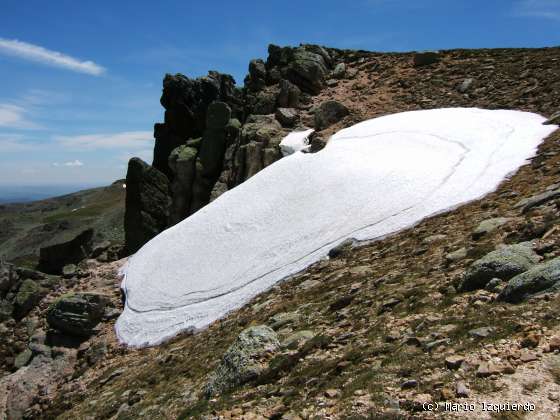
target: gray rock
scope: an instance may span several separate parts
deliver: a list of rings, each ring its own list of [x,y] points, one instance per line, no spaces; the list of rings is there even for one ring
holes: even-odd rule
[[[21,368],[22,367],[27,365],[31,360],[33,356],[33,352],[29,349],[25,349],[25,350],[21,352],[15,357],[14,362],[14,366],[16,370]]]
[[[314,332],[307,330],[301,330],[303,331],[298,331],[292,334],[291,334],[282,341],[281,346],[285,348],[294,349],[313,338],[315,336]]]
[[[278,108],[275,113],[275,117],[280,123],[284,127],[293,127],[298,120],[298,113],[296,109],[292,108]]]
[[[63,296],[50,306],[47,312],[47,321],[50,327],[72,336],[77,336],[86,337],[92,334],[94,329],[103,318],[108,299],[106,296],[90,293],[78,293]]]
[[[272,329],[277,330],[289,324],[296,323],[301,319],[301,315],[296,312],[285,312],[279,313],[274,315],[270,318],[268,323]]]
[[[493,327],[478,327],[480,328],[473,329],[468,332],[468,333],[471,337],[478,338],[485,338],[489,336],[495,332],[495,328]]]
[[[303,91],[312,94],[318,94],[323,87],[328,71],[325,61],[322,55],[300,48],[294,50],[292,58],[288,65],[287,74],[289,80],[296,85]]]
[[[320,104],[315,111],[314,119],[315,123],[315,130],[322,130],[334,124],[342,119],[349,114],[348,108],[339,102],[333,100],[329,100]]]
[[[277,104],[279,107],[290,108],[296,108],[299,106],[300,102],[301,91],[298,87],[287,80],[282,79],[279,84],[280,90],[277,99]]]
[[[436,63],[440,61],[440,56],[439,52],[435,51],[427,51],[425,52],[421,52],[414,54],[413,61],[414,66],[417,67],[424,66]]]
[[[93,245],[91,255],[92,258],[96,258],[106,251],[111,247],[111,242],[109,241],[103,241],[101,242]]]
[[[520,200],[513,208],[521,208],[522,214],[526,213],[533,208],[537,207],[550,201],[555,199],[560,198],[560,189],[555,189],[524,199]]]
[[[468,254],[467,249],[464,247],[450,253],[446,254],[445,258],[447,262],[451,263],[460,261],[466,258]]]
[[[339,244],[329,250],[328,254],[329,258],[335,258],[342,255],[356,243],[355,239],[350,238],[343,241]]]
[[[6,296],[6,294],[18,280],[18,275],[12,264],[6,263],[0,260],[0,297]]]
[[[27,279],[22,282],[14,299],[14,309],[13,314],[15,319],[20,319],[27,315],[37,304],[45,294],[45,290],[36,282],[30,279]]]
[[[466,78],[457,88],[457,90],[461,93],[466,93],[471,87],[474,81],[474,79],[470,78]]]
[[[498,278],[505,281],[527,270],[540,261],[537,255],[529,246],[521,244],[507,246],[491,252],[475,262],[467,269],[460,290],[467,291],[484,288],[488,282],[494,278]]]
[[[78,272],[78,267],[74,264],[68,264],[63,267],[62,272],[63,277],[67,279],[70,278],[77,276]]]
[[[6,299],[0,299],[0,323],[7,320],[11,318],[13,313],[13,306],[12,302],[11,302]]]
[[[332,77],[336,79],[342,79],[345,77],[346,73],[346,67],[345,63],[341,62],[336,65],[332,73]]]
[[[192,188],[195,176],[195,167],[198,151],[195,147],[191,147],[186,145],[182,145],[172,151],[169,157],[169,166],[174,176],[171,186],[171,203],[169,213],[169,224],[173,225],[181,221],[190,214],[190,208],[192,197]]]
[[[125,235],[125,248],[130,255],[139,249],[147,242],[165,229],[168,223],[170,201],[169,190],[169,180],[163,173],[138,158],[133,158],[129,160],[126,182],[126,191],[124,225]],[[164,166],[168,167],[167,161]]]
[[[544,122],[542,123],[545,125],[551,125],[555,124],[556,125],[560,125],[560,111],[555,113],[552,116]]]
[[[541,292],[554,291],[560,290],[560,257],[537,265],[527,271],[512,278],[501,293],[499,294],[498,299],[508,302],[515,303],[519,302],[530,296]]]
[[[466,385],[462,382],[458,382],[457,381],[455,390],[457,398],[468,398],[470,394],[470,392]]]
[[[39,269],[44,272],[52,274],[61,274],[63,266],[70,264],[75,264],[90,256],[92,249],[92,241],[94,232],[91,228],[83,231],[73,238],[67,241],[57,243],[40,248],[39,265]]]
[[[264,354],[274,352],[278,350],[280,345],[277,334],[269,327],[262,325],[251,327],[241,332],[240,334],[228,349],[224,355],[220,364],[215,371],[211,374],[208,382],[205,388],[205,395],[209,397],[234,388],[249,381],[257,378],[263,373],[266,368],[266,362],[261,360]]]
[[[488,234],[493,232],[510,221],[510,218],[502,217],[498,217],[496,218],[486,219],[479,224],[472,233],[472,239],[477,240]]]
[[[499,291],[499,290],[504,283],[501,279],[495,278],[493,279],[492,279],[486,284],[485,289],[486,290],[492,292],[494,292]]]

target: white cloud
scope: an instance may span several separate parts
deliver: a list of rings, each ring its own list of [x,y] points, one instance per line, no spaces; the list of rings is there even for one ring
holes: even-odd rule
[[[518,0],[514,6],[514,13],[519,16],[534,17],[556,20],[560,20],[560,0]]]
[[[27,111],[23,107],[11,104],[4,103],[0,103],[0,128],[34,129],[39,127],[37,125],[27,120],[25,115]]]
[[[21,136],[17,135],[0,135],[0,153],[21,152],[33,150],[37,148],[37,146],[27,143],[23,142]]]
[[[107,69],[91,61],[83,61],[68,55],[55,51],[49,50],[43,47],[14,39],[10,39],[0,38],[0,53],[15,56],[32,61],[48,65],[64,68],[77,72],[84,73],[96,76],[102,75]]]
[[[77,160],[60,163],[57,162],[53,163],[53,166],[58,167],[62,166],[69,167],[79,167],[84,166],[84,163],[79,160],[75,159]]]
[[[130,149],[130,148],[142,150],[147,148],[153,141],[153,133],[150,131],[131,131],[129,132],[98,134],[94,134],[71,136],[58,136],[54,139],[61,145],[68,148],[78,150],[113,149]]]

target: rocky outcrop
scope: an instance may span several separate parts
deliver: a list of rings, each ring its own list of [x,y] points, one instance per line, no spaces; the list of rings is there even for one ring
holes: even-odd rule
[[[501,300],[513,303],[517,303],[525,299],[530,296],[543,292],[560,290],[560,258],[556,258],[546,262],[535,266],[521,274],[514,277],[510,280],[498,297]]]
[[[206,396],[209,397],[232,389],[242,384],[255,379],[266,370],[267,362],[267,356],[279,349],[280,343],[276,334],[270,327],[263,325],[259,325],[247,329],[241,332],[235,341],[228,349],[224,355],[220,364],[217,368],[211,375],[205,389]]]
[[[70,264],[76,264],[89,256],[92,253],[93,229],[86,229],[75,237],[65,242],[62,242],[47,246],[40,249],[39,264],[39,269],[45,273],[54,274],[61,274],[63,266]]]
[[[47,313],[47,321],[50,327],[71,336],[86,337],[92,334],[94,329],[103,318],[104,313],[108,300],[106,296],[90,293],[76,293],[69,295],[63,296],[51,305]]]
[[[126,182],[127,190],[124,220],[125,238],[125,246],[129,254],[134,253],[144,244],[167,227],[168,221],[170,200],[169,193],[169,182],[167,177],[157,169],[147,164],[138,158],[134,158],[129,161]]]
[[[421,52],[415,54],[413,58],[413,63],[415,67],[419,67],[428,65],[436,63],[441,59],[439,52],[435,51],[427,51]]]
[[[195,79],[191,79],[181,74],[172,75],[166,74],[163,83],[163,93],[160,101],[165,110],[164,124],[155,124],[154,131],[155,142],[153,166],[172,179],[173,174],[168,165],[168,158],[173,150],[183,144],[189,139],[201,137],[206,127],[206,118],[208,106],[215,101],[222,101],[228,104],[234,111],[235,116],[240,113],[241,104],[240,91],[235,88],[234,79],[229,75],[213,72],[209,72],[207,76]]]
[[[467,270],[465,274],[461,289],[467,291],[484,288],[489,281],[496,278],[506,281],[519,274],[529,269],[540,260],[528,244],[517,244],[515,245],[505,246],[502,248],[491,252],[473,263]]]

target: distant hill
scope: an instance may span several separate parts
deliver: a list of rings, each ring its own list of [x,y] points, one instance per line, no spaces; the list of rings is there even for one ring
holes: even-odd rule
[[[43,186],[39,185],[35,186],[20,186],[0,185],[0,204],[13,203],[20,203],[46,199],[48,198],[55,197],[87,189],[95,187],[90,185],[70,185],[48,186]]]
[[[0,248],[0,258],[15,262],[20,265],[33,266],[37,263],[39,249],[46,245],[69,239],[90,226],[94,228],[96,241],[109,240],[114,243],[123,243],[123,223],[125,190],[122,182],[118,181],[109,186],[93,188],[51,198],[31,201],[38,196],[55,193],[61,187],[45,188],[25,188],[17,192],[8,188],[0,189]]]

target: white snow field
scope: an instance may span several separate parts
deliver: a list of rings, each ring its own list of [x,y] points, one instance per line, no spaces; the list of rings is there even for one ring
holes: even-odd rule
[[[411,226],[425,218],[478,198],[494,190],[498,184],[532,157],[541,141],[558,127],[541,125],[545,119],[539,115],[516,111],[453,108],[400,113],[362,122],[335,134],[323,150],[315,154],[296,152],[273,164],[180,223],[159,234],[131,257],[123,271],[122,287],[126,294],[126,306],[116,325],[119,340],[133,347],[158,344],[184,330],[203,328],[288,276],[327,256],[330,249],[347,238],[362,240],[378,239]]]

